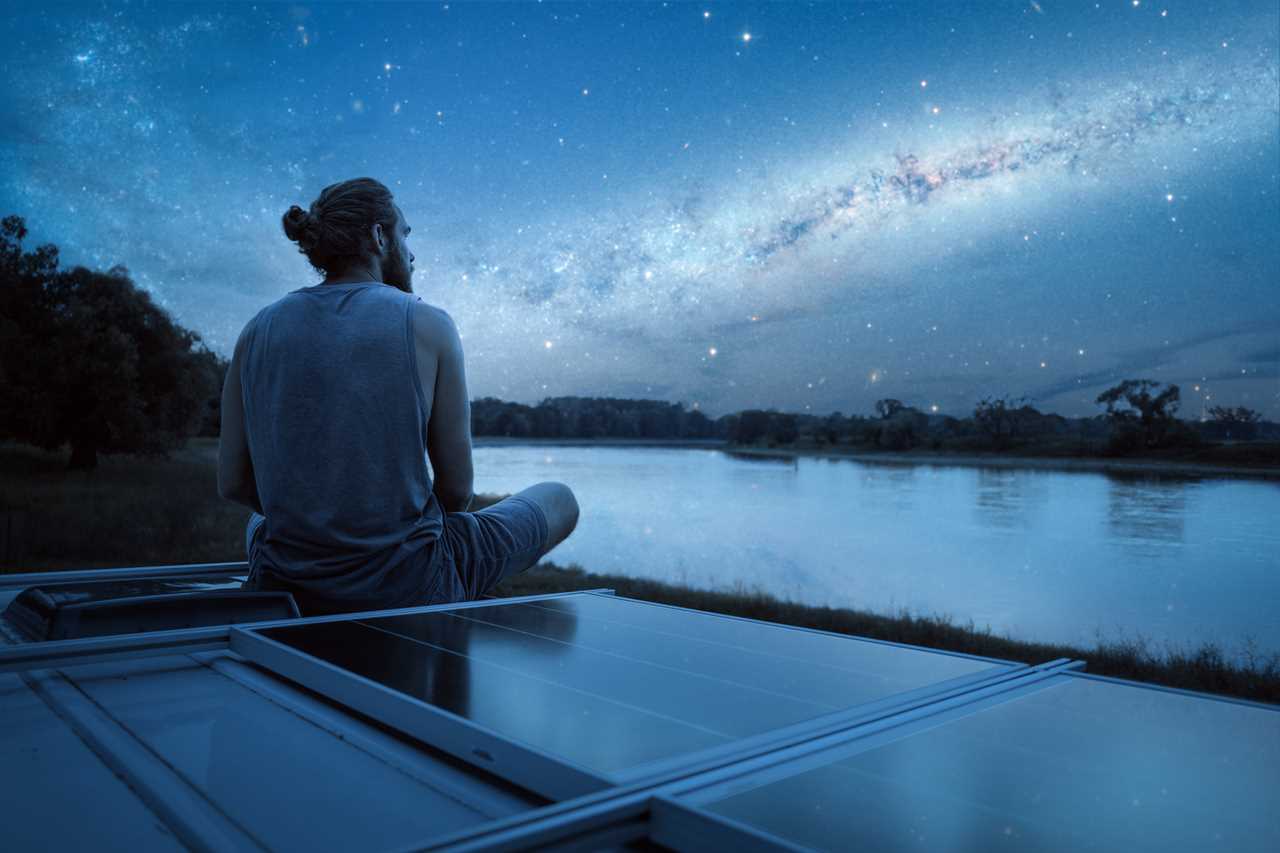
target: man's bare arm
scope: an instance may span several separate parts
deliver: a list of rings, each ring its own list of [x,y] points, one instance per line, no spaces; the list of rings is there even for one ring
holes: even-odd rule
[[[415,308],[420,312],[417,328],[420,347],[428,347],[435,352],[437,365],[430,419],[428,423],[428,453],[435,478],[433,490],[447,512],[465,511],[469,507],[473,492],[473,476],[470,412],[463,353],[460,338],[452,320],[444,311],[420,302]]]
[[[263,514],[260,500],[256,490],[256,482],[245,430],[241,385],[239,376],[244,337],[243,331],[237,343],[223,386],[221,401],[221,419],[218,461],[218,491],[221,496],[247,507],[258,513]]]

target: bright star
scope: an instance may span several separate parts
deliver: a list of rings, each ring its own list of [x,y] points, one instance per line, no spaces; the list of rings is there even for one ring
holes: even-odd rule
[[[741,39],[745,42],[749,42],[751,40],[752,36],[750,32],[744,32]]]

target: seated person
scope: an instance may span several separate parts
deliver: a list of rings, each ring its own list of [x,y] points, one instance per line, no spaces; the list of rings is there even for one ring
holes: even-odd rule
[[[538,483],[487,508],[471,513],[473,479],[470,412],[460,338],[449,315],[413,294],[413,255],[405,244],[411,228],[385,185],[362,177],[326,187],[307,212],[295,205],[282,217],[285,232],[325,280],[293,291],[259,311],[240,334],[223,388],[218,473],[219,494],[253,510],[245,531],[250,573],[246,588],[290,590],[304,613],[355,611],[477,599],[505,577],[528,569],[574,530],[579,510],[572,492],[561,483]]]

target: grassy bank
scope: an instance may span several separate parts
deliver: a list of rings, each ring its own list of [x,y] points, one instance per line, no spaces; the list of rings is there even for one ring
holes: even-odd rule
[[[65,471],[70,452],[50,453],[22,445],[0,444],[0,572],[244,560],[244,528],[250,512],[218,497],[216,485],[216,439],[198,439],[166,460],[116,455],[100,456],[97,469],[89,471]]]
[[[95,471],[66,472],[67,452],[47,453],[21,445],[0,445],[0,571],[9,572],[244,560],[244,527],[249,512],[216,496],[216,439],[200,439],[167,460],[105,455]],[[1280,703],[1280,662],[1275,655],[1254,657],[1241,667],[1223,650],[1210,646],[1187,651],[1157,649],[1141,641],[1103,642],[1093,649],[1017,641],[937,616],[892,615],[800,605],[750,590],[705,591],[621,576],[592,574],[575,567],[564,569],[547,563],[505,583],[496,593],[508,596],[608,586],[625,596],[835,632],[1030,663],[1065,657],[1088,660],[1090,672]]]
[[[939,616],[916,616],[905,611],[891,615],[846,609],[810,606],[777,599],[758,590],[698,590],[652,580],[590,573],[576,566],[562,568],[546,562],[519,576],[509,579],[493,592],[499,596],[513,596],[609,587],[622,596],[783,624],[1032,664],[1059,658],[1086,660],[1089,673],[1135,680],[1280,704],[1280,654],[1246,656],[1244,665],[1233,664],[1222,650],[1210,644],[1193,650],[1162,650],[1141,639],[1121,642],[1104,641],[1089,649],[1066,645],[1019,641]]]

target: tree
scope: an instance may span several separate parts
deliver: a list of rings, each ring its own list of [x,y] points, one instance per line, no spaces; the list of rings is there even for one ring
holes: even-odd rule
[[[973,417],[978,427],[992,438],[993,445],[997,448],[1004,448],[1016,437],[1023,414],[1029,407],[1024,398],[994,397],[989,396],[979,401],[974,410]]]
[[[875,410],[878,416],[882,419],[889,419],[905,408],[904,403],[898,399],[879,399],[875,404]]]
[[[230,367],[229,360],[205,348],[194,354],[202,369],[207,371],[213,391],[206,400],[197,434],[202,437],[218,438],[221,433],[221,387]]]
[[[1257,411],[1241,406],[1233,408],[1220,406],[1213,406],[1208,409],[1208,413],[1212,421],[1228,439],[1247,440],[1256,438],[1258,431],[1258,424],[1261,420],[1261,415]]]
[[[877,445],[884,449],[899,451],[909,449],[921,443],[927,437],[929,417],[913,407],[904,406],[891,416],[876,423],[878,429],[875,440]]]
[[[1257,411],[1241,406],[1233,408],[1220,406],[1213,406],[1208,409],[1208,413],[1213,420],[1224,423],[1243,424],[1258,423],[1261,419],[1261,415]]]
[[[846,428],[846,422],[841,412],[836,411],[822,420],[816,431],[817,439],[833,445],[839,444],[842,435]]]
[[[1101,393],[1095,403],[1105,406],[1113,427],[1113,448],[1129,448],[1138,440],[1145,449],[1158,446],[1172,425],[1180,400],[1180,389],[1175,383],[1163,386],[1160,382],[1148,379],[1129,379]]]
[[[117,266],[104,273],[81,267],[58,271],[56,246],[44,246],[31,253],[23,253],[21,243],[27,232],[22,218],[11,215],[0,222],[0,376],[0,435],[52,450],[71,443],[70,468],[95,468],[99,453],[140,453],[161,455],[181,445],[200,428],[209,400],[221,387],[220,360],[203,346],[199,335],[180,326],[130,279],[127,269]]]
[[[736,443],[745,444],[755,443],[769,435],[771,420],[771,414],[765,411],[757,410],[746,410],[738,414],[738,419],[730,436],[730,440]]]
[[[780,414],[776,413],[771,416],[768,438],[770,445],[779,444],[793,444],[799,436],[797,417],[793,414]]]

